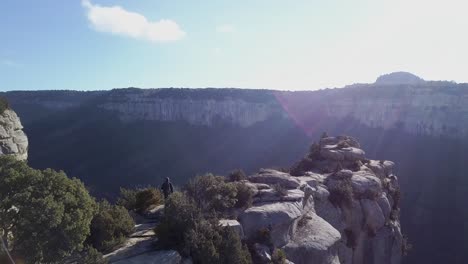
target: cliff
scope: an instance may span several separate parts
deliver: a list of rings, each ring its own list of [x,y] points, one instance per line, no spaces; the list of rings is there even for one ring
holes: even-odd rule
[[[39,113],[56,113],[60,111],[82,107],[96,107],[116,113],[121,120],[126,121],[144,120],[151,121],[183,121],[195,125],[212,126],[218,124],[229,124],[247,127],[266,120],[272,117],[291,118],[310,134],[316,125],[317,120],[326,119],[351,121],[373,128],[393,129],[398,128],[410,133],[437,136],[442,135],[465,139],[468,135],[468,84],[459,84],[443,81],[425,81],[411,73],[398,72],[380,76],[374,84],[357,84],[338,89],[328,89],[316,91],[301,91],[297,92],[238,89],[216,89],[212,88],[202,89],[140,89],[132,88],[90,92],[66,91],[9,92],[4,94],[24,117],[29,123],[46,116]]]
[[[23,131],[23,127],[21,123],[19,118],[14,111],[10,109],[6,109],[0,115],[0,155],[10,155],[15,157],[20,160],[26,160],[28,156],[28,139]]]
[[[279,106],[268,93],[264,93],[261,91],[227,89],[224,91],[213,89],[204,89],[199,91],[186,89],[166,89],[168,90],[156,89],[143,90],[137,89],[126,89],[122,90],[114,90],[99,103],[97,107],[116,112],[122,121],[128,121],[140,120],[159,121],[184,121],[194,125],[198,125],[211,126],[215,124],[224,123],[246,127],[265,120],[281,113]]]

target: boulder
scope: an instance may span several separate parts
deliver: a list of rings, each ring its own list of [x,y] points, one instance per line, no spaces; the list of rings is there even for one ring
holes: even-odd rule
[[[229,228],[233,230],[238,234],[241,239],[244,238],[244,234],[242,225],[236,220],[225,219],[221,219],[220,221],[219,219],[219,224],[224,227]]]
[[[335,245],[341,238],[340,232],[339,232],[325,220],[315,214],[310,214],[301,219],[292,239],[283,249],[287,255],[288,259],[297,264],[320,263],[336,263],[337,251]]]
[[[338,161],[343,161],[345,158],[345,156],[342,151],[338,150],[329,149],[327,148],[323,148],[322,150],[321,148],[320,154],[323,158]]]
[[[370,172],[361,170],[361,171],[354,172],[352,177],[351,178],[351,184],[353,188],[353,191],[358,195],[362,195],[366,193],[373,193],[377,194],[381,192],[382,188],[380,179]]]
[[[292,176],[287,173],[282,172],[270,169],[263,169],[257,174],[253,175],[248,178],[249,181],[256,183],[262,183],[271,185],[275,184],[279,184],[285,188],[294,189],[298,188],[301,184],[299,180]]]
[[[365,158],[365,153],[362,149],[351,147],[347,147],[349,148],[344,148],[340,150],[343,154],[345,159],[351,161],[364,160]]]
[[[267,203],[254,206],[246,210],[239,216],[239,220],[242,225],[246,237],[251,238],[255,236],[260,229],[269,229],[273,244],[278,247],[283,246],[289,242],[290,236],[294,228],[294,221],[303,215],[302,203],[296,202],[277,202],[275,203]]]
[[[298,189],[295,189],[287,190],[287,194],[283,196],[278,194],[274,189],[264,189],[266,190],[262,190],[258,191],[257,195],[253,198],[253,202],[256,203],[273,202],[284,201],[288,201],[292,202],[301,201],[304,197],[304,192]]]
[[[378,161],[374,160],[372,160],[365,166],[372,170],[373,173],[381,179],[383,179],[387,176],[385,170],[384,166]]]

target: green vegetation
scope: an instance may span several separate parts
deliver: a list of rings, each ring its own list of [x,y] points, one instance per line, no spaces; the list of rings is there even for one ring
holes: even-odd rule
[[[116,204],[124,207],[128,210],[134,210],[139,213],[143,213],[154,206],[158,205],[163,204],[164,200],[163,196],[160,190],[150,186],[145,188],[137,189],[132,189],[120,188],[120,196],[117,201]]]
[[[222,212],[233,207],[236,203],[237,189],[234,183],[225,183],[225,177],[221,176],[215,176],[211,174],[207,174],[203,176],[196,176],[194,179],[190,180],[186,187],[187,194],[193,199],[199,208],[204,212],[214,210],[218,212]]]
[[[140,189],[134,189],[120,188],[120,195],[116,203],[116,204],[124,207],[128,210],[135,210],[136,206],[136,196],[139,190]]]
[[[116,205],[112,205],[108,202],[104,200],[98,204],[98,211],[91,223],[91,234],[87,241],[90,244],[96,249],[106,254],[122,244],[129,235],[133,232],[135,224],[128,212],[123,206]]]
[[[277,248],[277,249],[274,250],[272,255],[271,258],[272,258],[271,260],[272,264],[286,264],[286,255],[283,250]]]
[[[183,255],[190,256],[195,263],[223,263],[242,264],[253,263],[246,245],[242,243],[238,234],[230,228],[220,226],[218,215],[222,215],[225,211],[238,205],[238,189],[241,190],[242,196],[239,206],[246,206],[253,196],[243,183],[226,183],[224,177],[208,174],[203,176],[198,176],[188,183],[184,192],[174,192],[166,201],[164,215],[162,221],[155,229],[159,247],[178,250]]]
[[[236,199],[237,199],[236,203],[233,207],[240,208],[247,208],[251,206],[253,201],[253,196],[254,194],[252,189],[248,187],[246,183],[242,182],[238,182],[236,185],[237,192]]]
[[[228,177],[231,182],[238,181],[246,180],[247,178],[245,174],[242,170],[238,169],[236,170],[235,170],[230,173],[229,173]]]
[[[349,180],[336,180],[336,185],[329,188],[329,190],[330,194],[328,198],[331,203],[336,207],[344,208],[345,207],[350,208],[352,205],[352,201],[353,203],[354,196],[351,184]]]
[[[160,190],[153,187],[148,187],[148,188],[141,190],[140,191],[136,193],[136,200],[135,209],[138,213],[142,213],[154,206],[162,204],[164,200],[163,196]]]
[[[86,247],[79,255],[79,257],[77,261],[77,264],[106,264],[109,262],[108,261],[104,259],[102,254],[99,251],[92,247]]]
[[[0,97],[0,114],[2,114],[5,110],[9,108],[9,104],[7,100],[3,97]]]
[[[48,169],[41,171],[30,168],[25,162],[17,161],[10,157],[0,156],[0,232],[7,241],[9,249],[13,255],[24,259],[27,263],[46,262],[56,262],[68,256],[73,252],[82,249],[83,243],[90,232],[90,225],[96,206],[94,200],[88,193],[84,185],[77,178],[69,179],[63,172],[59,172]]]

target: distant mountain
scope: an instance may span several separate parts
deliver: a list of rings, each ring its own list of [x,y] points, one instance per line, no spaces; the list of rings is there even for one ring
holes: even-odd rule
[[[120,186],[160,184],[167,175],[180,185],[195,175],[210,171],[223,174],[236,168],[242,168],[251,173],[262,167],[289,167],[306,152],[306,146],[324,131],[337,135],[346,134],[359,138],[370,159],[394,160],[398,165],[395,169],[402,187],[402,225],[415,247],[407,259],[407,263],[462,263],[468,256],[463,247],[468,244],[468,237],[454,234],[468,234],[468,210],[463,202],[468,192],[468,180],[465,176],[468,157],[468,84],[425,81],[408,73],[394,73],[382,77],[374,84],[351,85],[341,89],[292,92],[234,89],[122,89],[95,92],[51,91],[8,92],[4,94],[20,117],[29,140],[29,162],[33,167],[63,169],[70,175],[82,178],[95,195],[113,197]]]
[[[375,83],[378,84],[387,84],[391,85],[398,84],[420,84],[424,82],[424,80],[417,76],[411,73],[407,72],[394,72],[392,73],[386,74],[379,77],[377,79]]]

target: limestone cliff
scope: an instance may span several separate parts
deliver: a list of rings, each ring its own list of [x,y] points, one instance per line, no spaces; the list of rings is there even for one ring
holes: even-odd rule
[[[282,112],[275,100],[253,100],[250,94],[243,96],[246,91],[237,91],[237,94],[231,92],[231,88],[226,91],[216,91],[213,89],[204,89],[200,91],[196,91],[188,89],[176,90],[167,89],[172,93],[168,95],[165,91],[158,89],[143,90],[139,89],[129,89],[125,90],[116,90],[109,94],[99,105],[100,108],[116,112],[123,121],[141,120],[160,121],[184,121],[196,125],[203,125],[210,126],[219,122],[232,124],[247,127],[259,122],[264,121],[273,116]],[[270,95],[257,91],[247,91],[247,93],[258,94],[267,97]]]
[[[20,160],[26,160],[28,156],[28,139],[23,131],[23,127],[21,123],[19,118],[14,111],[10,109],[6,109],[0,115],[0,155],[10,155],[15,157]]]
[[[301,169],[294,172],[297,176],[274,170],[262,170],[258,173],[249,177],[246,183],[255,193],[253,206],[239,214],[239,220],[246,238],[253,238],[262,230],[268,230],[273,246],[284,249],[288,259],[296,264],[345,263],[362,264],[360,263],[393,264],[400,263],[404,246],[404,240],[401,233],[399,218],[399,188],[397,178],[392,172],[393,162],[368,160],[364,156],[364,151],[359,148],[359,143],[350,137],[324,137],[312,149],[311,153],[296,165]],[[259,254],[268,258],[272,253],[267,245],[258,244]],[[278,193],[279,186],[285,189],[284,193]]]

